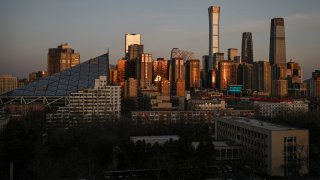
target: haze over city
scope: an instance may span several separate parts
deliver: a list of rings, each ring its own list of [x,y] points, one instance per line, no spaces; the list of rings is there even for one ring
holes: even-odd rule
[[[110,63],[115,64],[118,59],[124,56],[124,33],[141,33],[145,51],[153,54],[153,58],[161,57],[169,58],[171,49],[175,47],[195,52],[195,58],[200,58],[208,53],[208,26],[207,7],[211,5],[221,5],[220,28],[220,51],[227,53],[227,48],[236,48],[241,49],[241,33],[247,31],[252,32],[253,40],[254,61],[263,60],[268,60],[269,52],[270,19],[274,17],[284,17],[285,23],[287,54],[287,63],[291,59],[299,63],[303,72],[303,79],[309,78],[313,70],[319,68],[319,59],[318,47],[320,26],[319,20],[320,14],[318,10],[320,4],[318,0],[301,1],[297,0],[285,1],[257,1],[251,0],[239,1],[194,1],[190,0],[176,1],[150,1],[146,0],[136,1],[80,1],[76,0],[64,1],[47,1],[33,0],[27,1],[3,0],[0,7],[0,21],[1,25],[0,34],[1,39],[0,52],[1,65],[0,70],[1,74],[14,74],[21,78],[26,77],[30,71],[46,70],[48,48],[52,48],[67,41],[81,56],[81,63],[106,52],[108,47],[110,51]]]

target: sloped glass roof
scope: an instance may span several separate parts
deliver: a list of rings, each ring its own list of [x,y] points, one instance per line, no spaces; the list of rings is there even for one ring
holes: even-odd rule
[[[82,63],[71,68],[41,79],[31,83],[24,87],[16,89],[7,93],[6,93],[1,96],[67,96],[74,92],[78,91],[83,89],[94,88],[94,84],[95,80],[99,78],[99,76],[105,76],[109,77],[109,57],[108,53],[95,58]]]

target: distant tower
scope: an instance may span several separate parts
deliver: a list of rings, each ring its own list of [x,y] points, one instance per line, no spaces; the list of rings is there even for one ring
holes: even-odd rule
[[[152,81],[152,54],[147,53],[143,53],[142,55],[141,53],[141,58],[138,60],[137,65],[136,72],[138,84],[140,88],[145,88],[151,85]]]
[[[182,58],[173,58],[171,61],[171,79],[170,78],[171,84],[171,93],[176,93],[179,88],[177,83],[179,81],[180,84],[179,85],[181,85],[180,88],[181,91],[184,87],[182,88],[183,83],[182,83],[184,80],[184,62]]]
[[[238,49],[236,48],[228,48],[228,60],[230,60],[235,61],[235,57],[238,56]]]
[[[219,52],[219,25],[220,7],[218,6],[211,6],[208,8],[209,22],[209,64],[210,70],[212,70],[217,64],[213,59],[213,54]]]
[[[252,37],[252,33],[250,32],[244,32],[242,35],[242,43],[241,58],[241,62],[252,64],[253,64],[253,48]]]
[[[75,53],[71,46],[66,43],[60,45],[56,48],[50,48],[48,54],[48,60],[47,67],[48,75],[51,75],[58,72],[68,69],[79,64],[80,62],[80,55],[79,53]]]
[[[286,51],[285,38],[285,34],[284,19],[282,18],[274,18],[271,20],[270,39],[270,48],[269,55],[270,63],[271,65],[275,64],[282,65],[286,65]]]
[[[141,43],[141,34],[130,34],[126,33],[125,36],[125,56],[127,55],[128,51],[128,47],[131,45],[136,44],[140,45]]]

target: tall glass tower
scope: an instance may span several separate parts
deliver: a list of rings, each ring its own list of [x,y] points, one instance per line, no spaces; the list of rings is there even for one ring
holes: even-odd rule
[[[208,8],[209,22],[209,70],[215,69],[213,68],[216,67],[216,62],[214,62],[213,58],[213,54],[219,52],[219,25],[220,7],[218,6],[211,6]]]
[[[286,51],[285,38],[285,34],[284,19],[282,18],[274,18],[271,20],[270,39],[270,49],[269,54],[270,64],[273,65],[275,64],[280,65],[285,65],[286,63]]]
[[[250,63],[248,64],[253,64],[253,48],[252,37],[252,33],[250,32],[244,32],[242,35],[242,43],[241,58],[241,62]]]

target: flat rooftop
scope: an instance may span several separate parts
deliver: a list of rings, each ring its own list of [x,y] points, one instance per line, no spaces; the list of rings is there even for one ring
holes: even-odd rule
[[[283,125],[269,122],[259,120],[255,119],[253,119],[242,117],[224,117],[220,119],[222,119],[226,120],[235,121],[235,122],[259,128],[264,129],[271,131],[279,131],[294,130],[298,130],[301,128],[297,128]]]

